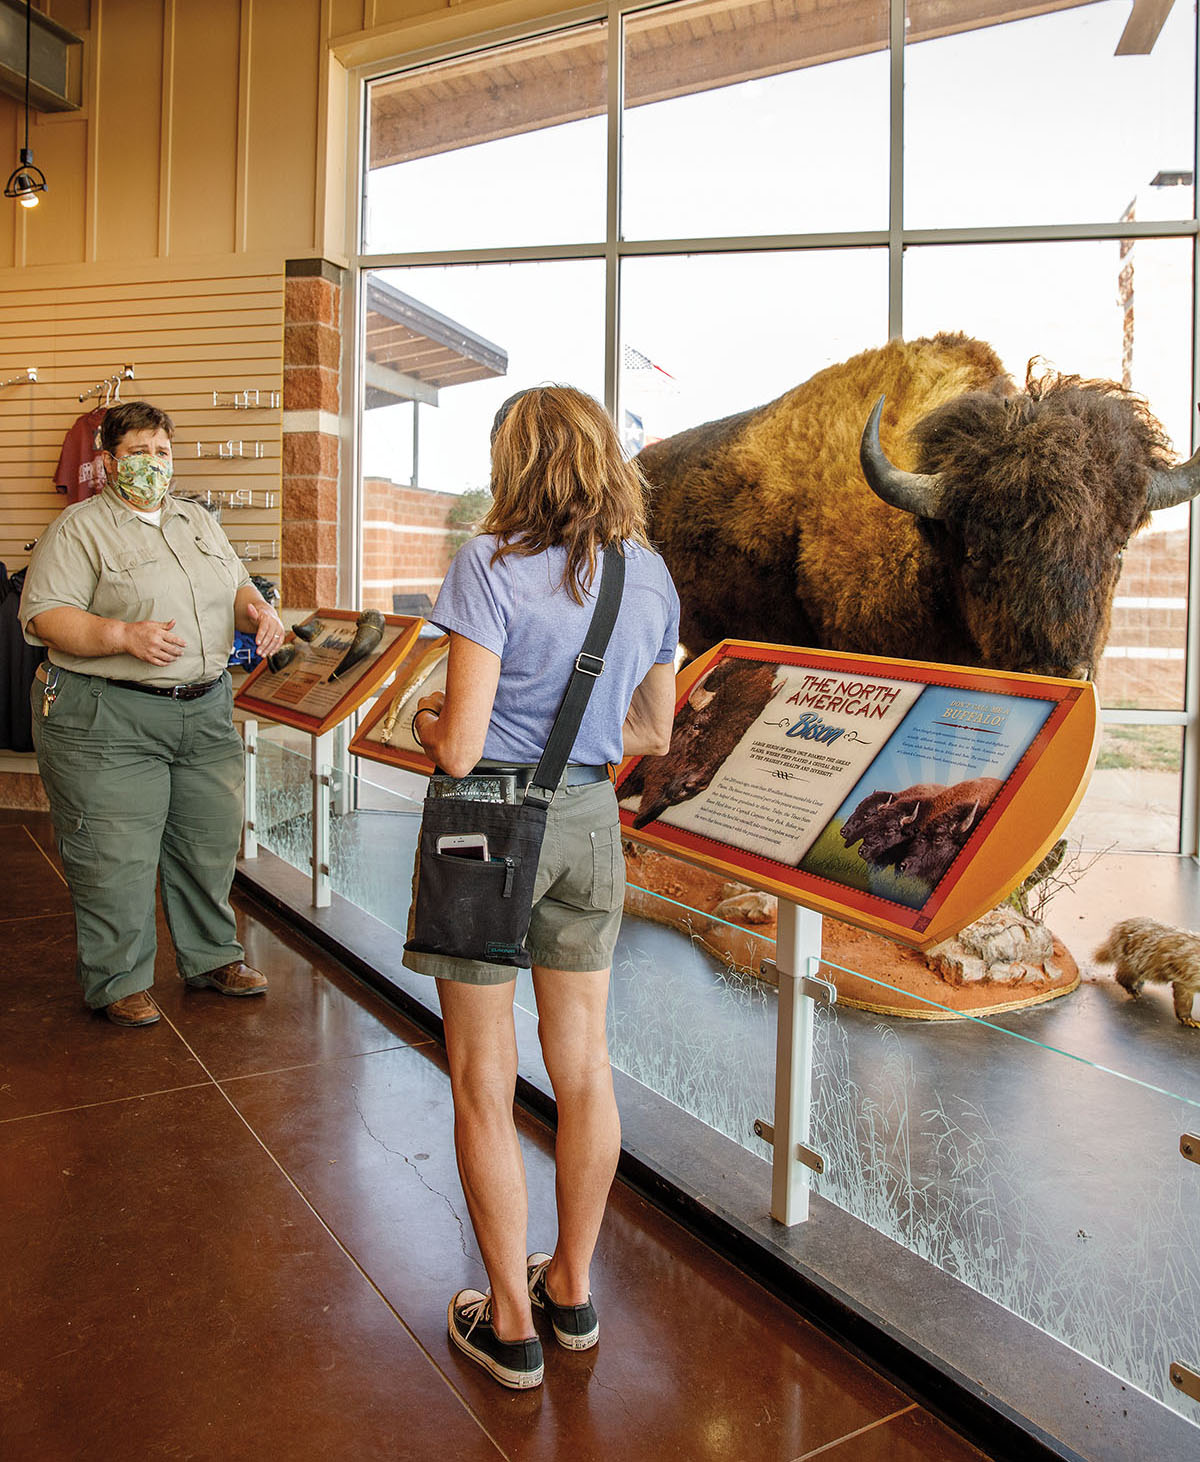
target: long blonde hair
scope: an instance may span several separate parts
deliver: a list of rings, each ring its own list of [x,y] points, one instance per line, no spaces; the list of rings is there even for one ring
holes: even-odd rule
[[[494,563],[511,553],[529,557],[557,545],[567,549],[563,583],[577,604],[595,576],[598,555],[604,548],[630,541],[646,546],[645,483],[639,467],[625,460],[614,424],[604,408],[589,395],[567,385],[534,387],[509,398],[498,411],[492,430],[492,504],[478,531],[496,535],[498,544],[492,558]]]

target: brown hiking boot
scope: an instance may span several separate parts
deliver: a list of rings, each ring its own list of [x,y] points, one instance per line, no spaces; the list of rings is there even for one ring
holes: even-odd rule
[[[158,1022],[161,1017],[159,1011],[145,991],[138,991],[115,1001],[103,1008],[108,1019],[117,1026],[130,1027],[147,1026]]]
[[[265,994],[269,981],[262,973],[240,961],[235,961],[199,975],[187,977],[185,983],[192,988],[212,988],[223,994],[233,996],[245,996]]]

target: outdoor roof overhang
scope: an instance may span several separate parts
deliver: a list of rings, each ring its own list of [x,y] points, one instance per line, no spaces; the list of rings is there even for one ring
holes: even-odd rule
[[[371,91],[370,168],[377,168],[603,113],[607,103],[605,27],[598,22],[376,82]],[[888,44],[888,6],[880,0],[699,0],[693,4],[639,12],[628,25],[625,70],[626,105],[630,107],[878,51]],[[908,44],[1091,4],[1098,0],[908,0],[906,37]],[[1148,51],[1153,46],[1173,0],[1135,0],[1117,52]]]
[[[440,388],[506,375],[508,363],[507,352],[461,324],[437,312],[376,276],[367,283],[365,332],[366,404],[368,408],[403,401],[415,401],[436,405]]]

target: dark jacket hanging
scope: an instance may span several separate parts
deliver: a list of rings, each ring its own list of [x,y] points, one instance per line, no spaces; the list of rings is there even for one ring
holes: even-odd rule
[[[30,690],[36,669],[44,657],[45,650],[25,643],[17,614],[25,573],[24,569],[9,577],[4,564],[0,562],[0,748],[20,752],[30,752],[34,750],[31,731]]]

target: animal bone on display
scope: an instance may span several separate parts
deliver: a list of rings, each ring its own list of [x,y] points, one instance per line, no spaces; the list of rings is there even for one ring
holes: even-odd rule
[[[354,639],[337,665],[330,674],[330,679],[337,679],[372,653],[381,643],[386,622],[382,612],[369,608],[358,615]]]

